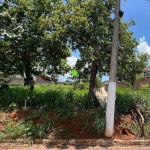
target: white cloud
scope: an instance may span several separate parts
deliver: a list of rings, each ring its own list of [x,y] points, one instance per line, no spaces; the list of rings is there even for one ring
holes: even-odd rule
[[[67,77],[70,77],[71,76],[70,73],[68,73],[64,75],[60,75],[58,79],[60,81],[58,82],[62,82],[66,81]]]
[[[150,54],[150,47],[145,39],[144,35],[141,39],[140,37],[140,41],[138,46],[137,47],[139,52],[143,53],[147,53]]]
[[[72,56],[71,57],[67,57],[67,64],[71,66],[71,67],[75,66],[77,59],[76,57]],[[58,82],[62,82],[66,81],[67,77],[71,77],[71,72],[68,73],[64,75],[60,75],[58,79],[60,81]]]
[[[71,67],[75,66],[77,59],[76,57],[72,56],[71,57],[67,57],[67,61],[68,65],[72,66]]]

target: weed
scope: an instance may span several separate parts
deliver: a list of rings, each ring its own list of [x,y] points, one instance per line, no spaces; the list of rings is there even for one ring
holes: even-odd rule
[[[52,123],[48,115],[46,115],[45,111],[55,111],[57,115],[55,116],[61,121],[67,119],[67,118],[78,117],[80,116],[80,111],[83,110],[88,113],[82,118],[83,122],[83,130],[92,134],[101,134],[104,132],[105,124],[105,108],[101,108],[97,100],[96,99],[88,100],[88,89],[78,90],[73,91],[72,85],[42,85],[40,86],[36,85],[34,91],[29,91],[27,87],[17,86],[11,86],[7,91],[3,91],[3,93],[0,93],[0,106],[9,110],[13,110],[20,107],[25,107],[26,109],[30,108],[35,109],[40,111],[33,111],[32,115],[28,117],[19,123],[10,123],[8,119],[3,122],[7,123],[8,122],[8,126],[0,134],[0,138],[7,138],[5,139],[22,137],[31,139],[34,138],[44,138],[48,136],[45,134],[52,131]],[[129,88],[118,88],[116,96],[116,104],[115,111],[116,109],[116,114],[127,113],[129,112],[129,108],[134,104],[145,106],[148,112],[150,109],[150,92],[147,90],[133,90]],[[57,138],[60,134],[65,137],[71,137],[71,135],[67,135],[67,128],[65,131],[58,128],[53,128],[55,134]],[[135,123],[131,129],[135,135],[139,135],[140,129],[139,125]],[[143,115],[146,121],[145,130],[148,131],[149,115],[145,113]],[[42,124],[34,124],[33,120],[37,118],[39,117]],[[95,111],[91,112],[92,107]]]
[[[56,127],[58,128],[53,128],[52,132],[53,130],[53,138],[55,139],[59,138],[70,139],[72,136],[69,134],[68,129],[70,128],[63,129],[60,127]]]
[[[86,89],[85,88],[84,84],[85,83],[81,82],[77,84],[77,88],[80,90]]]
[[[1,132],[0,133],[0,139],[18,139],[16,138],[31,139],[39,138],[41,139],[47,137],[47,132],[48,134],[51,130],[51,121],[48,115],[45,112],[40,116],[40,111],[39,110],[39,114],[35,115],[35,113],[33,113],[33,116],[30,116],[26,118],[20,122],[16,123],[12,122],[7,118],[5,118],[2,122],[8,126]],[[33,122],[32,120],[38,117],[40,117],[40,118],[39,121],[43,122],[41,123],[33,124]]]
[[[146,125],[145,123],[144,130],[145,135],[143,135],[147,138],[149,138],[150,136],[150,123],[147,123]]]
[[[130,125],[130,130],[136,137],[140,137],[141,135],[141,129],[139,123],[133,121],[133,125],[131,127]]]
[[[1,140],[4,139],[15,139],[20,136],[24,134],[24,130],[25,128],[24,124],[23,124],[19,122],[20,123],[11,123],[1,132],[0,133]]]
[[[96,133],[98,135],[100,135],[104,133],[105,125],[105,111],[104,109],[100,107],[100,108],[92,112],[88,112],[86,116],[83,118],[85,120],[83,121],[84,123],[83,127],[84,126],[83,130],[87,132],[89,132],[90,135],[92,135]]]
[[[2,120],[2,124],[7,125],[9,122],[10,124],[10,119],[7,117],[6,117]]]
[[[11,111],[17,109],[17,104],[13,102],[8,106],[8,111]]]

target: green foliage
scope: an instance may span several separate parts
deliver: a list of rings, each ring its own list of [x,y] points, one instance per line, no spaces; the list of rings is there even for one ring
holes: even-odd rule
[[[129,27],[135,25],[135,23],[132,19],[130,22],[126,23],[127,22],[122,22],[122,19],[120,24],[119,39],[119,46],[120,44],[118,51],[118,61],[117,76],[117,80],[120,81],[124,80],[132,85],[133,85],[137,77],[137,76],[141,74],[143,69],[146,67],[149,56],[148,54],[139,53],[137,49],[138,44],[139,44],[135,38],[134,39],[133,34],[130,30],[129,32]]]
[[[25,0],[15,0],[17,1],[10,0],[6,0],[0,7],[3,12],[0,12],[0,16],[2,19],[0,22],[2,25],[0,30],[3,37],[0,37],[1,42],[0,57],[0,71],[4,72],[4,74],[8,75],[15,74],[19,74],[23,75],[25,73],[27,78],[32,74],[38,74],[44,71],[50,74],[63,74],[67,72],[70,68],[67,64],[66,57],[70,56],[70,52],[68,48],[67,42],[67,38],[65,36],[65,30],[59,21],[61,17],[61,13],[59,13],[61,7],[64,4],[60,1],[53,3],[53,0],[46,0],[42,1],[36,0],[32,1],[28,0],[24,1]]]
[[[93,122],[94,131],[98,134],[103,134],[105,129],[105,109],[101,108],[100,108],[98,112],[96,114],[95,118]]]
[[[71,49],[76,50],[77,48],[80,52],[80,58],[77,62],[76,67],[79,73],[79,79],[83,79],[86,78],[86,80],[90,74],[94,71],[92,69],[93,61],[101,74],[102,73],[108,72],[109,65],[108,67],[108,65],[110,58],[111,47],[113,26],[113,21],[111,17],[112,12],[113,14],[114,6],[114,0],[104,1],[95,1],[91,0],[87,1],[86,0],[78,1],[69,0],[68,2],[67,0],[67,11],[66,15],[70,16],[65,18],[68,23],[68,31],[69,41],[71,45]],[[91,83],[94,89],[95,82],[93,85],[90,81],[90,85]],[[96,75],[97,74],[91,78],[95,79]]]
[[[150,123],[149,122],[144,125],[144,129],[145,135],[143,135],[147,138],[149,138],[150,132]]]
[[[1,140],[6,139],[13,139],[18,138],[16,137],[23,135],[21,134],[25,134],[24,133],[25,126],[23,124],[19,123],[15,124],[17,123],[10,123],[4,130],[3,132],[0,132],[0,138]]]
[[[10,110],[20,107],[25,107],[27,110],[29,106],[33,111],[31,116],[29,116],[17,124],[9,121],[11,119],[5,118],[2,122],[8,126],[0,133],[0,139],[14,139],[21,138],[25,139],[46,138],[47,134],[45,133],[53,132],[55,137],[56,138],[60,136],[67,138],[73,137],[68,133],[69,127],[63,130],[59,127],[53,127],[53,123],[50,119],[46,112],[49,111],[55,112],[58,120],[63,122],[66,119],[71,118],[78,117],[82,120],[83,131],[88,133],[92,135],[100,135],[104,133],[105,125],[105,114],[106,108],[101,108],[101,107],[96,99],[89,101],[88,97],[88,93],[87,89],[81,90],[73,90],[72,85],[42,85],[40,86],[35,86],[35,91],[31,92],[26,87],[18,86],[12,86],[8,91],[4,91],[0,98],[1,98],[0,103],[1,107]],[[118,87],[116,95],[116,107],[115,105],[116,114],[129,113],[129,110],[133,104],[137,104],[142,105],[146,108],[146,112],[150,110],[150,94],[149,90],[135,90],[128,88],[124,88]],[[141,132],[139,124],[135,122],[133,126],[129,126],[130,130],[138,136]],[[149,113],[144,113],[143,115],[145,119],[145,128],[144,126],[145,133],[149,132],[148,128],[150,120],[149,119]],[[41,124],[33,124],[32,120],[41,117],[40,121],[45,122]],[[82,110],[86,114],[80,118]],[[122,128],[126,127],[122,124]]]
[[[105,127],[105,108],[99,107],[101,108],[96,109],[92,111],[92,109],[88,110],[87,111],[87,112],[83,118],[82,118],[84,123],[83,124],[83,128],[84,132],[87,132],[91,134],[89,135],[94,135],[94,134],[98,135],[102,135],[104,133]]]
[[[6,108],[10,107],[12,109],[20,107],[26,107],[26,108],[30,107],[37,108],[41,108],[49,110],[55,110],[66,109],[66,112],[71,109],[72,105],[79,107],[82,110],[94,107],[98,105],[98,103],[96,99],[92,99],[94,100],[88,102],[88,89],[78,90],[78,89],[74,91],[72,85],[44,85],[40,86],[36,85],[35,87],[35,91],[31,92],[32,91],[28,91],[27,87],[17,86],[12,86],[8,91],[4,91],[0,98],[0,106]],[[146,106],[146,109],[149,110],[150,108],[150,101],[149,96],[150,98],[149,90],[134,90],[127,88],[123,88],[119,87],[117,88],[116,103],[116,112],[120,113],[127,112],[129,108],[133,103],[142,104],[144,100],[144,102]]]
[[[100,76],[96,76],[95,85],[96,88],[100,88],[102,85],[102,83],[99,77]]]
[[[84,83],[83,82],[79,82],[77,85],[77,88],[81,90],[85,89]]]
[[[116,113],[128,113],[132,106],[136,105],[140,105],[146,108],[145,109],[145,110],[149,110],[150,108],[150,104],[149,91],[145,90],[134,90],[130,88],[123,88],[119,87],[118,89],[117,87],[116,99],[116,103],[115,110],[116,108]]]
[[[46,114],[43,114],[41,119],[43,119],[43,124],[39,124],[35,125],[31,122],[33,121],[30,121],[23,124],[25,124],[25,128],[24,132],[25,132],[27,137],[31,139],[35,139],[37,138],[41,139],[46,137],[48,135],[45,133],[50,133],[51,129],[51,122],[49,118]]]
[[[9,80],[3,79],[0,78],[0,91],[4,91],[9,89],[9,84],[8,86]]]
[[[129,111],[129,109],[134,103],[132,95],[125,93],[124,94],[120,93],[116,93],[116,102],[115,109],[117,113],[128,113]]]
[[[54,85],[38,86],[39,85],[35,86],[35,91],[29,91],[28,92],[27,87],[17,86],[13,86],[7,91],[8,92],[4,91],[0,98],[0,105],[5,108],[9,106],[11,106],[11,104],[16,104],[17,107],[31,107],[42,108],[50,110],[66,109],[67,110],[72,103],[81,103],[80,107],[86,107],[81,105],[84,104],[84,99],[88,98],[87,97],[87,91],[86,89],[73,91],[73,87],[70,85]],[[85,104],[87,108],[87,106],[89,105]],[[87,99],[86,102],[87,104]]]
[[[33,119],[34,115],[33,117],[31,116],[27,118],[24,118],[24,120],[20,122],[16,123],[12,122],[11,123],[9,119],[7,122],[7,127],[1,132],[0,133],[0,138],[1,140],[12,139],[16,139],[20,138],[28,140],[39,138],[40,139],[45,138],[47,136],[46,133],[50,132],[51,128],[51,122],[48,116],[46,115],[48,114],[43,114],[41,118],[43,122],[43,124],[35,124],[37,125],[33,124],[33,122],[29,119]]]
[[[116,101],[116,107],[115,105],[116,114],[122,114],[127,113],[125,114],[132,113],[134,118],[133,123],[128,126],[130,131],[137,137],[140,137],[141,135],[147,138],[149,134],[150,133],[148,129],[150,120],[149,118],[150,102],[150,94],[149,89],[136,90],[129,88],[117,88]],[[144,118],[144,130],[142,133],[141,125],[142,121],[140,116],[137,113],[135,109],[138,109],[141,113]],[[142,135],[143,134],[145,135]]]
[[[9,89],[7,93],[5,91],[0,102],[1,106],[6,108],[7,109],[11,107],[10,111],[11,110],[14,109],[14,106],[22,107],[35,109],[38,108],[39,109],[38,113],[37,111],[33,111],[32,115],[26,118],[21,122],[16,124],[14,123],[8,123],[8,125],[4,130],[3,132],[0,132],[0,135],[1,139],[14,139],[21,138],[25,139],[46,138],[46,133],[51,132],[55,133],[54,134],[55,138],[59,137],[60,135],[66,138],[70,138],[72,136],[67,133],[69,128],[69,127],[65,130],[59,129],[59,127],[51,128],[53,124],[49,118],[44,112],[47,111],[55,111],[56,113],[56,117],[59,118],[60,122],[68,118],[70,118],[80,116],[80,111],[82,110],[87,111],[91,108],[93,108],[97,105],[96,100],[90,101],[88,99],[87,90],[77,90],[75,91],[70,89],[71,86],[49,85],[43,86],[35,86],[35,91],[31,92],[26,87],[18,86],[13,86]],[[90,127],[91,125],[91,130],[95,130],[92,132],[98,134],[102,132],[103,123],[104,119],[103,120],[104,115],[103,110],[98,110],[102,112],[96,113],[96,114],[94,118],[92,118],[94,122],[95,123],[91,122]],[[34,125],[36,124],[33,124],[32,120],[37,118],[41,116],[41,120],[45,123]],[[99,125],[98,127],[98,123],[100,123]],[[102,119],[102,124],[101,122]],[[86,125],[85,126],[88,128]]]
[[[114,10],[114,6],[115,0],[103,1],[95,1],[91,0],[87,1],[86,0],[78,1],[68,0],[70,1],[66,1],[66,8],[67,12],[65,14],[65,19],[68,24],[68,31],[69,41],[71,44],[71,49],[76,50],[77,48],[80,52],[80,60],[79,58],[76,64],[76,67],[79,73],[79,79],[86,78],[90,75],[92,76],[90,83],[90,88],[88,89],[93,89],[95,84],[94,82],[96,77],[96,72],[101,73],[101,75],[105,74],[109,74],[110,70],[110,60],[112,45],[113,23],[113,19],[111,16]],[[133,33],[129,29],[130,26],[135,25],[135,22],[132,20],[127,23],[121,20],[120,25],[118,51],[118,61],[117,76],[117,80],[121,81],[124,80],[132,84],[134,83],[136,78],[138,74],[140,74],[145,67],[147,63],[148,55],[146,54],[139,54],[136,48],[138,44],[137,40],[133,37]],[[93,69],[95,73],[92,77]],[[96,68],[94,70],[93,65]]]
[[[17,109],[17,107],[16,103],[12,102],[8,107],[8,110],[11,111]]]
[[[149,119],[150,102],[150,94],[149,89],[138,90],[134,90],[130,88],[117,88],[116,105],[116,113],[129,113],[132,107],[136,106],[134,105],[141,106],[142,110],[141,111],[143,112],[143,116],[145,119],[146,123],[149,123],[150,120]]]

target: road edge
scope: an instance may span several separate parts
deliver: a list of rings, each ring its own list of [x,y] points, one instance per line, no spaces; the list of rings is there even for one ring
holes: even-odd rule
[[[150,145],[150,140],[127,140],[111,139],[73,139],[65,140],[61,139],[57,140],[45,139],[39,140],[41,139],[36,139],[31,141],[22,139],[18,139],[16,140],[4,140],[0,141],[0,143],[11,143],[28,144],[40,144],[51,145],[49,144],[55,145],[59,144],[68,145],[87,145],[85,144],[94,145],[106,146],[121,145]]]

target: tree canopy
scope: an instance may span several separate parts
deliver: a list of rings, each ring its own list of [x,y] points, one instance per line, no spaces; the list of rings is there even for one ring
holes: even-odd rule
[[[62,0],[41,0],[5,0],[3,4],[0,5],[0,31],[1,35],[0,40],[1,47],[0,48],[0,70],[6,74],[21,74],[25,73],[27,77],[33,74],[38,74],[44,71],[49,74],[65,74],[70,69],[66,62],[66,58],[71,55],[70,51],[74,51],[79,50],[80,54],[80,60],[77,61],[76,67],[79,73],[79,77],[90,75],[90,88],[89,92],[92,96],[95,85],[96,74],[99,73],[100,75],[109,74],[110,66],[110,58],[112,46],[113,24],[114,23],[113,18],[114,6],[115,0]],[[119,39],[118,44],[118,60],[117,79],[122,81],[123,80],[127,81],[133,84],[137,74],[141,73],[142,69],[146,66],[147,56],[146,54],[139,54],[136,48],[138,44],[137,40],[133,37],[133,33],[129,31],[129,27],[135,23],[133,21],[126,23],[121,20],[120,23]]]
[[[80,53],[80,60],[78,60],[76,66],[78,70],[82,70],[81,74],[84,73],[83,68],[86,72],[90,74],[90,85],[89,92],[92,98],[93,93],[93,89],[95,86],[95,82],[96,74],[98,73],[102,75],[107,73],[109,76],[110,66],[110,59],[112,43],[113,27],[113,23],[114,23],[112,15],[114,11],[114,0],[107,1],[91,0],[88,1],[84,0],[67,0],[67,15],[66,19],[68,23],[68,38],[73,50],[79,49]],[[117,74],[118,76],[118,80],[124,80],[129,82],[133,84],[135,80],[136,74],[141,73],[142,69],[146,66],[147,60],[147,55],[142,54],[138,54],[136,48],[138,44],[137,40],[133,37],[133,33],[129,31],[129,27],[135,23],[133,21],[126,23],[121,20],[120,23],[120,27],[118,47],[119,51],[118,52],[118,70]],[[138,66],[138,70],[134,68]],[[86,64],[88,67],[84,67]],[[130,63],[133,61],[135,63]]]
[[[32,0],[34,1],[26,0],[27,1],[21,0],[6,0],[2,6],[4,12],[3,14],[7,12],[8,16],[8,20],[4,19],[8,26],[6,26],[3,21],[3,27],[1,31],[3,38],[1,42],[0,57],[1,57],[0,62],[0,70],[6,74],[21,74],[25,73],[27,77],[33,74],[39,74],[41,70],[44,71],[44,70],[48,73],[59,74],[63,74],[68,71],[69,67],[66,63],[66,57],[70,56],[70,51],[67,45],[67,40],[64,35],[65,31],[59,22],[59,17],[61,17],[61,13],[58,15],[61,5],[63,5],[61,1],[45,0]]]

